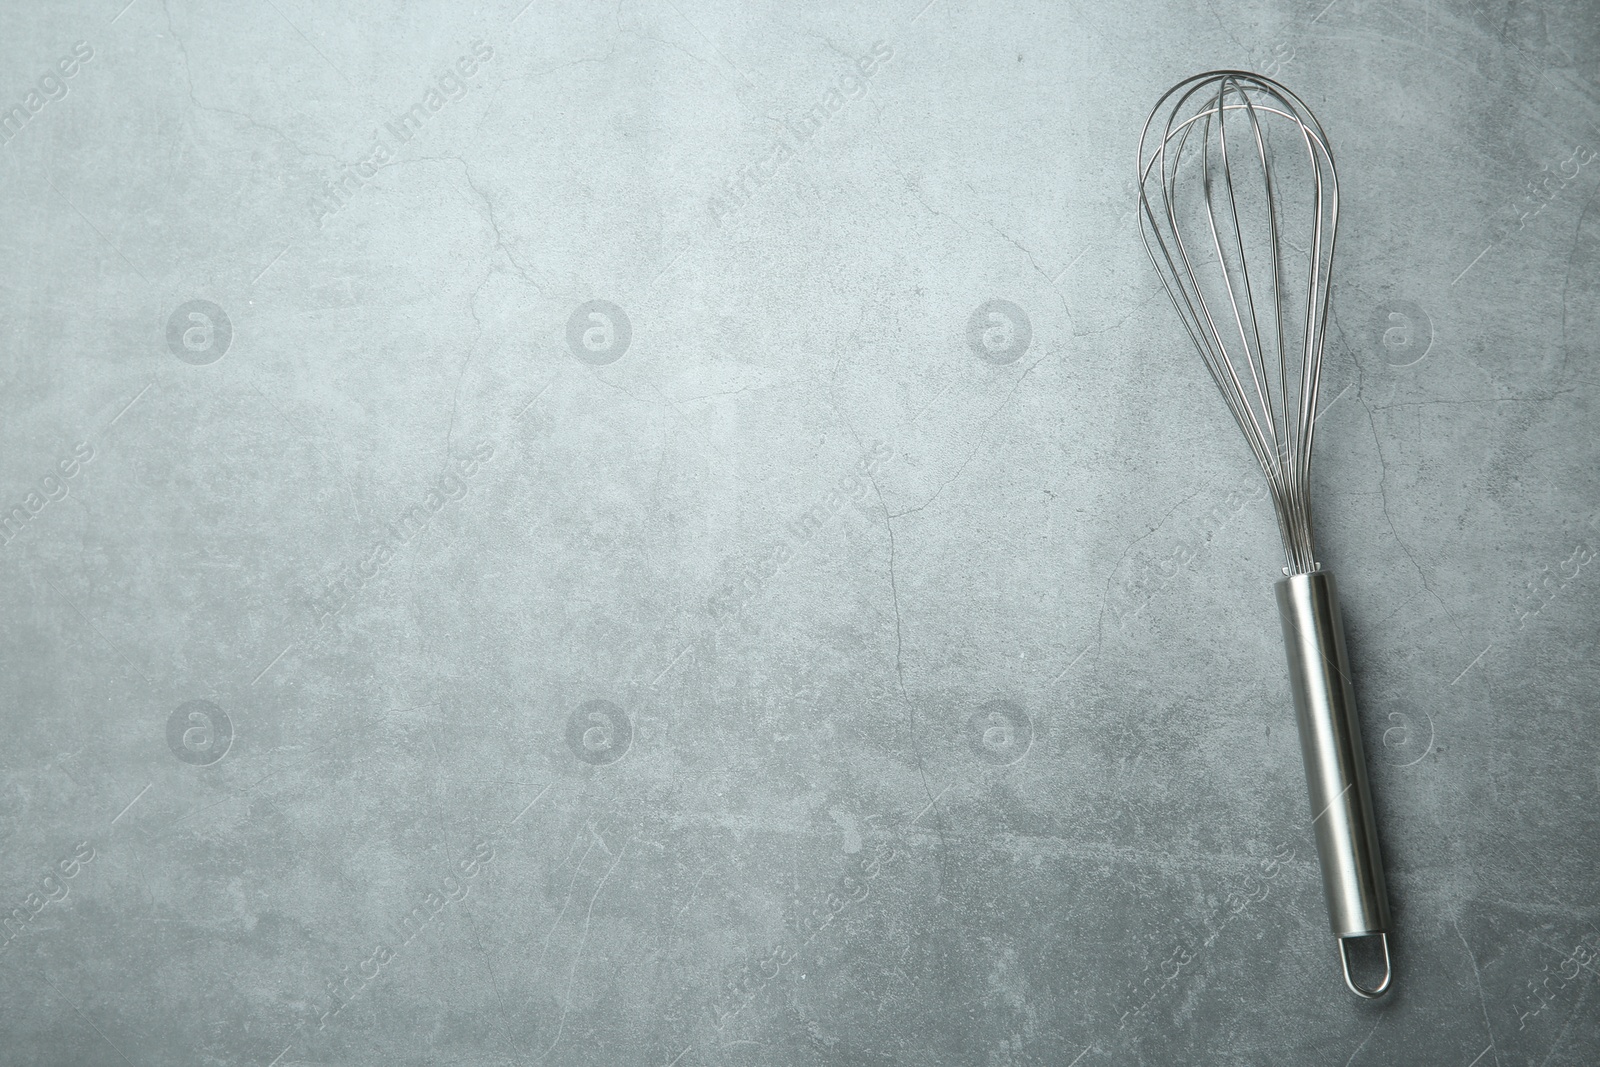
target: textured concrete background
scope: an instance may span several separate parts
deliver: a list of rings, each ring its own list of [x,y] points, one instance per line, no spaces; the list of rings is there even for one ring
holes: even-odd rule
[[[8,3],[0,36],[3,259],[0,850],[0,1062],[7,1064],[708,1064],[1594,1064],[1600,1055],[1599,433],[1600,316],[1600,18],[1593,3],[1046,4],[570,2],[330,6],[301,0],[108,0],[66,5]],[[1397,993],[1374,1007],[1343,990],[1321,896],[1272,589],[1281,551],[1255,468],[1147,263],[1132,216],[1134,141],[1165,86],[1215,65],[1278,74],[1318,111],[1339,157],[1344,206],[1316,475],[1322,556],[1340,580],[1399,927]]]

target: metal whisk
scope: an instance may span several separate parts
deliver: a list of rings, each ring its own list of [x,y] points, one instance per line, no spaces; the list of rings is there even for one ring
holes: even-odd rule
[[[1363,998],[1381,996],[1391,985],[1390,914],[1334,579],[1316,560],[1311,523],[1310,468],[1339,204],[1337,174],[1324,131],[1305,104],[1279,82],[1246,71],[1214,71],[1191,77],[1168,90],[1157,103],[1141,134],[1138,157],[1139,203],[1143,241],[1177,311],[1267,479],[1287,562],[1275,588],[1285,640],[1325,893],[1346,984]],[[1381,940],[1384,978],[1374,986],[1352,977],[1348,941],[1375,936]]]

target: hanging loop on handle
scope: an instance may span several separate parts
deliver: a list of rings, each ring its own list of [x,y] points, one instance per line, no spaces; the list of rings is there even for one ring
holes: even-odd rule
[[[1381,932],[1375,936],[1381,938],[1384,964],[1383,979],[1376,986],[1366,987],[1357,982],[1351,973],[1347,947],[1347,942],[1358,938],[1342,937],[1338,939],[1340,958],[1345,982],[1350,990],[1359,996],[1368,999],[1376,999],[1388,991],[1392,978],[1392,962],[1390,956],[1388,934]]]
[[[1393,929],[1335,583],[1331,574],[1320,570],[1282,578],[1275,587],[1284,635],[1315,836],[1330,922],[1338,943],[1348,986],[1361,997],[1376,997],[1388,989],[1391,978],[1388,933]],[[1385,975],[1380,986],[1365,989],[1350,978],[1345,939],[1383,934]]]

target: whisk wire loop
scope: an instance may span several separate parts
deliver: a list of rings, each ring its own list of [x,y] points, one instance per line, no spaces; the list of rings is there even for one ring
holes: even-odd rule
[[[1167,92],[1152,113],[1140,138],[1138,164],[1141,235],[1179,316],[1267,478],[1290,575],[1317,571],[1310,513],[1310,463],[1328,314],[1329,280],[1338,219],[1337,173],[1324,133],[1309,109],[1289,90],[1271,79],[1241,71],[1212,71],[1184,81]],[[1300,202],[1278,156],[1284,137],[1303,152],[1311,194],[1309,219],[1297,228],[1286,224]],[[1179,172],[1193,157],[1197,141],[1204,238],[1198,244],[1184,234],[1198,224],[1180,192]],[[1303,303],[1295,304],[1289,287],[1297,278],[1284,251],[1298,232],[1306,238]],[[1303,312],[1300,328],[1290,331],[1288,320]],[[1159,120],[1159,139],[1146,151]],[[1260,179],[1254,187],[1246,171]]]

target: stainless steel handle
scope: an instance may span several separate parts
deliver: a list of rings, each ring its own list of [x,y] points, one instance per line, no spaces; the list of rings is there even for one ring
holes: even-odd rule
[[[1390,986],[1393,971],[1389,950],[1391,915],[1348,663],[1336,586],[1331,573],[1319,571],[1282,578],[1275,587],[1284,636],[1315,834],[1331,926],[1337,939],[1346,983],[1358,995],[1369,998],[1382,995]],[[1382,982],[1372,987],[1360,985],[1351,975],[1346,941],[1371,936],[1381,936],[1385,970]]]

